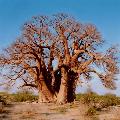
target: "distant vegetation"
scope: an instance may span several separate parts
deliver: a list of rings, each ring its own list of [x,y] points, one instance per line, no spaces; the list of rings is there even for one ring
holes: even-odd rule
[[[93,92],[88,92],[90,93],[78,94],[77,93],[76,100],[77,101],[79,101],[85,104],[97,106],[95,105],[101,105],[102,108],[115,105],[119,105],[120,103],[120,97],[115,96],[117,95],[111,94],[99,95]],[[11,94],[10,94],[6,92],[0,92],[0,102],[4,102],[5,105],[8,102],[22,102],[29,101],[33,102],[31,101],[36,101],[38,100],[38,96],[33,94],[32,92],[26,91],[18,91],[18,92]]]
[[[15,102],[23,102],[28,101],[32,102],[33,101],[37,101],[38,97],[38,96],[33,94],[32,92],[26,91],[19,91],[19,92],[11,94],[9,94],[5,92],[0,92],[0,101],[4,101],[4,103]]]
[[[100,108],[100,105],[103,109],[104,108],[109,106],[118,105],[120,104],[120,97],[115,96],[117,95],[111,94],[99,95],[93,92],[88,92],[90,93],[78,94],[77,93],[76,100],[77,101],[79,101],[85,104],[92,105],[93,105],[97,107],[98,104]],[[33,94],[32,92],[26,91],[18,91],[18,92],[11,94],[10,94],[6,92],[0,92],[0,102],[4,102],[5,105],[8,102],[22,102],[29,101],[33,102],[31,101],[36,101],[38,100],[38,96]]]
[[[115,96],[117,95],[111,94],[99,95],[93,92],[89,92],[91,93],[79,94],[78,95],[77,93],[76,100],[82,102],[83,104],[87,104],[89,107],[88,112],[87,110],[86,115],[93,115],[97,114],[97,112],[102,110],[104,108],[108,108],[106,107],[120,105],[120,97]]]
[[[111,94],[99,95],[95,93],[91,92],[92,93],[81,94],[77,94],[76,99],[77,100],[78,100],[84,103],[84,104],[93,105],[96,107],[99,107],[104,108],[109,106],[118,105],[120,104],[120,97],[115,96],[117,95]]]
[[[17,92],[16,94],[12,94],[13,98],[14,101],[17,102],[23,102],[28,101],[32,102],[33,101],[37,101],[38,97],[39,96],[35,95],[31,92],[25,91],[26,92],[22,91],[24,92]]]

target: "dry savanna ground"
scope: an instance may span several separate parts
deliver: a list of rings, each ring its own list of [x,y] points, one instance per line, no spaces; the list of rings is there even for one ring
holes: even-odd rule
[[[91,93],[79,94],[76,96],[76,100],[72,103],[68,103],[64,105],[61,105],[53,103],[37,103],[37,101],[38,97],[32,94],[27,92],[19,92],[21,93],[11,94],[1,93],[0,96],[0,120],[120,120],[120,97],[116,97],[116,96],[111,94],[103,95],[98,95],[95,93]]]
[[[4,112],[0,114],[0,120],[120,120],[120,106],[114,106],[108,107],[106,110],[105,108],[99,112],[98,112],[94,115],[90,116],[86,115],[87,111],[89,108],[88,106],[79,102],[71,103],[72,104],[60,105],[55,104],[47,103],[49,104],[41,103],[42,104],[34,102],[32,103],[25,102],[21,102],[19,103],[11,103],[11,104],[4,107]]]

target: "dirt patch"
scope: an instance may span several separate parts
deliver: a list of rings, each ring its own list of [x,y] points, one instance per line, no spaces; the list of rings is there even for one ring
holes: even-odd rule
[[[0,120],[120,120],[120,114],[119,116],[120,110],[120,106],[108,107],[110,108],[104,109],[95,116],[86,116],[85,114],[89,107],[81,103],[75,103],[63,105],[52,104],[52,103],[47,104],[41,103],[42,104],[36,103],[29,103],[23,102],[21,103],[12,103],[12,104],[5,107],[5,109],[6,113],[4,113],[0,114]]]
[[[98,115],[99,120],[120,120],[120,106],[111,106],[107,108],[102,110],[100,114],[101,115]]]

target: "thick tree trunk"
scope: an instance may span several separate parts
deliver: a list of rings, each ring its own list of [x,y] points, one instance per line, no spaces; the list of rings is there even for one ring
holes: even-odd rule
[[[38,102],[41,103],[47,103],[49,101],[47,100],[46,99],[44,95],[40,90],[39,92],[38,96],[39,94]]]
[[[78,74],[72,71],[69,71],[68,80],[69,78],[68,85],[68,93],[67,98],[68,102],[73,102],[74,101],[76,96],[75,97],[75,93],[77,82],[77,81],[79,78]]]
[[[68,74],[67,70],[63,67],[61,69],[61,83],[59,92],[57,96],[57,103],[63,104],[67,102],[67,92],[68,94],[67,89],[68,91],[67,84],[68,78]]]
[[[43,75],[41,73],[40,77],[39,86],[38,85],[39,93],[39,98],[38,102],[53,102],[54,100],[53,94],[48,88],[45,82]]]

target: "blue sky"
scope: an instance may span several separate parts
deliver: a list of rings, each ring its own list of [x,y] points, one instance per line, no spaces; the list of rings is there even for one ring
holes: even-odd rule
[[[106,41],[107,45],[116,44],[120,44],[120,0],[0,0],[0,50],[3,48],[7,47],[9,45],[19,36],[21,32],[21,28],[22,24],[28,20],[30,20],[32,16],[39,15],[50,15],[62,12],[67,13],[73,16],[78,20],[83,23],[92,23],[96,25],[99,30],[102,34],[103,37]]]

